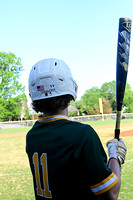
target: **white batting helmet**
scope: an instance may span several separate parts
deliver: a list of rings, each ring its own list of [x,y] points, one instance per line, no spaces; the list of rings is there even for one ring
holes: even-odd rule
[[[61,60],[52,58],[48,59],[45,59],[38,62],[33,66],[30,72],[29,77],[28,83],[29,85],[29,93],[31,97],[32,101],[37,100],[49,98],[64,95],[69,94],[73,96],[74,100],[76,99],[77,95],[77,85],[73,78],[70,70],[67,64]]]

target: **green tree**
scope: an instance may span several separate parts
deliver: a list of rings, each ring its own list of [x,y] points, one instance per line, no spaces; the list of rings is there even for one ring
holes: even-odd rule
[[[21,59],[16,57],[15,54],[11,53],[0,52],[0,81],[1,79],[0,88],[0,97],[3,98],[7,99],[15,95],[18,95],[24,93],[24,88],[20,82],[19,84],[20,74],[20,73],[23,69],[22,62],[21,64]]]
[[[110,101],[104,98],[102,100],[103,109],[103,113],[106,114],[111,114],[112,112],[112,108],[110,104]]]
[[[81,101],[75,103],[76,107],[78,106],[78,110],[79,108],[81,113],[90,114],[99,114],[99,101],[98,103],[99,98],[102,98],[103,100],[103,109],[104,113],[109,113],[116,112],[116,81],[111,81],[113,82],[106,82],[102,85],[100,89],[96,87],[94,87],[88,90],[86,90],[85,94],[82,96]],[[127,82],[126,86],[124,98],[123,105],[124,111],[129,113],[133,112],[133,90],[132,92],[131,87]]]
[[[101,91],[102,97],[109,101],[110,104],[112,108],[113,113],[114,112],[116,112],[116,81],[111,81],[113,82],[108,82],[104,83],[101,87]],[[123,103],[123,107],[127,108],[125,110],[125,112],[131,112],[129,113],[133,112],[133,90],[132,92],[131,87],[127,82],[126,84],[125,93]]]
[[[2,120],[6,120],[6,116],[8,116],[9,112],[6,107],[8,103],[6,99],[2,98],[0,98],[0,122]]]
[[[131,86],[127,83],[126,85],[124,99],[123,103],[123,107],[125,107],[126,108],[124,112],[131,113],[133,113],[133,91],[131,90]]]
[[[9,120],[13,120],[12,121],[16,120],[20,120],[20,115],[22,108],[22,102],[25,101],[27,102],[27,99],[25,94],[21,94],[23,95],[19,95],[16,97],[12,97],[8,99],[8,103],[6,107],[8,111],[9,112],[7,116],[4,117],[9,118]]]
[[[102,98],[103,98],[109,101],[113,111],[116,111],[116,81],[111,81],[113,82],[106,82],[101,86],[101,90]]]
[[[99,114],[99,99],[101,96],[101,90],[97,87],[93,87],[92,89],[86,90],[85,94],[82,97],[80,103],[80,109],[82,113],[89,114]]]
[[[29,110],[28,106],[26,106],[26,110],[24,118],[26,119],[24,120],[32,120],[32,115],[29,115]]]
[[[19,117],[21,112],[22,106],[22,101],[27,101],[26,97],[24,93],[24,88],[20,82],[19,81],[20,77],[20,73],[23,69],[22,62],[21,64],[21,59],[16,57],[15,54],[11,53],[12,52],[7,53],[3,52],[0,52],[0,120],[17,120]]]

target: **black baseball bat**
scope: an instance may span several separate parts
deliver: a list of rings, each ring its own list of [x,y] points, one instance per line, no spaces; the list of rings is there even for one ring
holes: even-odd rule
[[[116,122],[115,133],[114,137],[119,140],[120,130],[120,124],[121,114],[123,102],[125,90],[127,75],[128,71],[129,57],[130,45],[131,27],[132,20],[129,18],[120,18],[119,21],[118,38],[117,49],[117,53],[116,72],[116,105],[117,109]]]

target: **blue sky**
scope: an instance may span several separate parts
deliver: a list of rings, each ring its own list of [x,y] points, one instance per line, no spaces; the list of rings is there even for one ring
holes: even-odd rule
[[[33,65],[40,60],[47,58],[58,58],[64,60],[70,67],[74,77],[78,84],[79,89],[78,96],[79,100],[86,90],[91,88],[94,86],[100,87],[103,83],[115,80],[116,72],[116,56],[117,48],[118,22],[120,17],[129,17],[133,19],[133,0],[92,0],[94,1],[86,0],[11,0],[0,0],[0,51],[9,52],[13,52],[17,57],[21,57],[24,68],[21,78],[22,84],[26,86],[26,94],[28,94],[27,85],[29,72],[32,66]],[[130,54],[130,62],[128,76],[127,80],[133,90],[133,43],[131,43]],[[131,40],[132,42],[132,35]]]

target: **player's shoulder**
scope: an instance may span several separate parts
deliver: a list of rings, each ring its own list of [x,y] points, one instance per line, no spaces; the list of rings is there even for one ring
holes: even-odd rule
[[[78,122],[73,122],[75,128],[79,134],[79,137],[82,138],[86,139],[86,140],[90,139],[88,140],[93,141],[91,140],[95,141],[100,140],[98,135],[96,131],[95,130],[91,125]]]
[[[77,128],[82,128],[85,129],[83,128],[91,129],[93,129],[91,128],[93,127],[88,124],[83,123],[75,121],[69,121],[69,123],[70,123],[74,126],[79,127]]]
[[[83,151],[81,150],[85,148],[87,149],[91,149],[96,143],[99,146],[101,146],[100,139],[98,135],[94,129],[93,128],[93,127],[87,124],[85,124],[77,122],[71,122],[71,124],[73,124],[75,128],[74,127],[76,137],[74,138],[76,138],[75,143],[75,152],[78,152]],[[78,156],[78,154],[74,154]],[[73,130],[72,132],[74,132]]]
[[[79,129],[83,129],[87,127],[91,127],[87,124],[81,123],[82,122],[72,121],[71,120],[66,122],[70,125],[68,126],[73,126],[75,128]]]
[[[35,133],[38,126],[39,128],[39,124],[37,120],[35,123],[27,133],[26,137],[28,137],[32,134],[33,136],[34,133],[34,131]]]
[[[69,121],[67,122],[69,125],[69,127],[71,131],[73,130],[79,134],[85,135],[89,136],[90,135],[96,134],[97,136],[97,134],[93,128],[93,127],[88,124],[86,124],[74,121]]]

